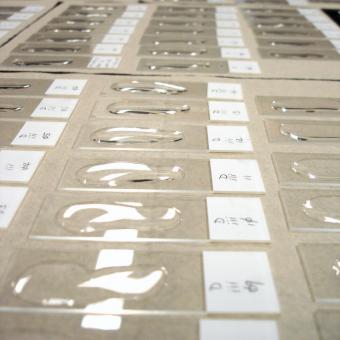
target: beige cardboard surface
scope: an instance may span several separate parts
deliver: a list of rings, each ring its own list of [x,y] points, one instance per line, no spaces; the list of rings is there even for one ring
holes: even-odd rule
[[[77,158],[88,157],[90,161],[104,156],[112,160],[112,152],[96,153],[83,152],[74,148],[74,143],[81,128],[88,120],[103,99],[106,103],[110,97],[107,92],[106,96],[101,96],[112,84],[137,78],[104,76],[98,77],[79,75],[63,75],[62,78],[85,78],[90,79],[80,98],[80,102],[70,119],[62,137],[57,146],[49,151],[29,184],[29,191],[21,207],[9,228],[1,232],[1,288],[9,278],[4,274],[13,263],[12,256],[18,248],[23,248],[40,250],[43,255],[45,250],[56,250],[60,256],[65,256],[65,251],[97,251],[103,248],[131,248],[139,250],[170,251],[175,253],[195,251],[199,252],[205,249],[232,250],[262,250],[268,253],[275,284],[277,289],[282,310],[278,318],[281,339],[319,339],[314,318],[314,312],[319,309],[337,308],[323,302],[314,302],[297,251],[297,245],[304,243],[336,243],[340,241],[338,233],[314,232],[293,232],[288,229],[279,197],[280,187],[277,180],[272,159],[273,152],[293,153],[299,150],[303,153],[329,153],[337,157],[338,147],[334,145],[317,145],[312,143],[307,146],[291,144],[269,143],[264,126],[264,116],[259,115],[255,102],[255,97],[264,95],[275,96],[298,96],[337,97],[339,92],[339,84],[332,82],[301,82],[297,88],[294,81],[263,80],[228,81],[241,83],[250,120],[249,126],[255,151],[249,158],[254,158],[259,162],[266,190],[266,195],[262,195],[265,213],[271,238],[270,244],[238,243],[208,243],[203,246],[186,244],[185,246],[175,243],[125,243],[82,242],[72,241],[66,242],[28,239],[43,202],[47,196],[59,191],[59,183],[66,164]],[[189,84],[191,89],[202,89],[197,92],[193,91],[191,96],[186,97],[201,104],[205,90],[203,84],[190,85],[194,78],[166,78],[157,78],[162,81]],[[174,153],[161,153],[139,152],[137,156],[144,160],[148,158],[163,161],[179,159],[184,154]],[[158,103],[161,96],[146,94],[116,94],[113,98],[144,98],[150,103]],[[52,75],[34,74],[9,74],[7,78],[31,79],[50,79]],[[207,162],[208,154],[193,155],[185,154],[188,163]],[[172,330],[164,326],[161,330],[152,328],[155,332],[171,338]],[[114,152],[114,157],[132,157],[131,152]],[[136,321],[139,328],[145,323],[142,318]],[[195,231],[196,225],[188,223],[186,227]],[[182,277],[192,277],[192,271],[188,271]],[[141,338],[148,339],[149,333],[141,333]],[[166,199],[172,199],[173,194],[167,192]],[[204,80],[216,82],[216,78],[204,78]],[[175,101],[183,103],[181,97],[176,97]],[[183,303],[183,301],[174,299],[172,303]],[[142,116],[143,122],[147,122],[149,118]],[[192,170],[201,173],[202,168]],[[115,123],[119,123],[119,118],[114,118]],[[142,327],[144,332],[148,332],[148,328]],[[191,334],[191,328],[184,334]],[[241,156],[234,154],[232,158]],[[44,222],[44,228],[49,227]],[[197,329],[195,325],[195,333],[197,336]],[[196,124],[203,124],[199,120]],[[156,121],[160,118],[151,118]],[[291,283],[294,275],[294,284]]]
[[[120,339],[118,340],[139,338],[146,339],[153,339],[159,337],[169,340],[176,338],[183,338],[193,340],[197,339],[199,335],[199,317],[191,316],[167,317],[165,318],[157,316],[97,316],[90,315],[85,316],[56,314],[48,314],[2,313],[1,322],[1,333],[2,339],[7,340],[13,339],[13,336],[30,339],[33,335],[36,340],[42,340],[48,338],[53,340],[70,339],[82,339],[89,340],[94,338],[102,340],[111,339]],[[99,330],[94,328],[100,324],[114,328],[111,330]],[[22,327],[16,327],[19,323]]]
[[[114,74],[120,70],[123,72],[130,72],[136,68],[131,68],[131,61],[137,49],[137,45],[141,37],[145,27],[154,9],[154,5],[150,5],[144,16],[137,25],[136,29],[129,39],[128,45],[124,48],[122,58],[118,68],[114,70]],[[25,42],[46,25],[55,18],[62,14],[71,5],[63,3],[52,11],[41,20],[34,25],[33,25],[23,33],[16,41],[23,43]],[[79,57],[78,66],[77,63],[77,57],[75,57],[74,65],[69,65],[68,69],[72,72],[77,71],[82,72],[97,73],[99,69],[93,69],[85,68],[90,61],[91,57]],[[107,21],[97,33],[93,32],[97,37],[94,36],[93,40],[98,43],[99,43],[104,34],[114,22],[115,14],[112,19],[108,19]],[[17,46],[17,43],[13,40],[6,49],[7,53],[13,48]],[[44,71],[54,71],[56,66],[55,64],[52,68],[47,66],[47,68],[43,67]],[[117,6],[120,13],[126,6],[118,3]],[[90,37],[90,35],[83,32],[80,36]],[[73,59],[68,55],[66,59]],[[32,70],[39,70],[35,66]],[[108,69],[101,69],[101,71],[108,71]],[[63,71],[62,66],[59,70]],[[58,59],[62,59],[61,55]],[[134,64],[138,64],[136,60]],[[69,35],[73,36],[70,32]],[[26,71],[28,70],[25,66]],[[78,32],[77,36],[79,36]]]
[[[148,24],[157,6],[149,3],[146,14],[138,25],[138,29],[132,34],[127,46],[123,51],[122,59],[118,67],[92,69],[85,67],[91,60],[73,55],[65,54],[65,59],[73,62],[66,65],[62,65],[14,66],[13,61],[21,55],[9,56],[9,53],[21,43],[23,43],[52,19],[62,13],[69,5],[63,4],[50,13],[11,42],[4,51],[2,70],[41,70],[53,72],[57,69],[61,71],[93,73],[101,72],[105,73],[124,74],[138,73],[143,74],[161,74],[166,75],[179,73],[184,74],[209,74],[219,76],[238,78],[274,78],[321,79],[340,79],[339,60],[334,49],[328,44],[323,34],[316,30],[310,32],[316,32],[322,44],[326,42],[327,47],[322,56],[323,60],[311,59],[307,63],[294,55],[291,59],[269,59],[267,51],[261,52],[266,58],[261,58],[257,50],[256,40],[247,20],[242,14],[239,7],[237,15],[245,44],[249,50],[252,61],[257,61],[262,73],[234,73],[230,71],[229,59],[212,58],[209,66],[206,59],[198,57],[190,58],[173,58],[140,57],[136,55],[140,45],[141,38],[146,39],[154,37],[158,40],[159,36],[145,35]],[[188,69],[180,67],[180,69],[164,67],[154,69],[150,69],[154,62],[167,65],[178,64],[192,66]],[[166,36],[171,40],[179,37],[178,33]],[[216,47],[216,35],[211,35],[212,45]],[[286,50],[279,50],[282,55],[287,54]],[[56,60],[64,60],[61,53]],[[201,35],[191,37],[187,35],[187,39],[197,38]],[[277,9],[282,10],[288,8],[283,6]],[[320,53],[311,51],[311,55]],[[51,60],[51,55],[46,59]],[[23,55],[23,59],[29,57]]]
[[[25,7],[28,5],[41,5],[45,7],[42,10],[34,14],[29,18],[25,20],[21,21],[21,23],[13,29],[7,31],[9,32],[0,38],[0,45],[2,46],[6,44],[6,42],[20,33],[25,29],[26,29],[32,24],[39,19],[56,5],[57,2],[52,0],[44,1],[40,1],[38,0],[33,3],[29,3],[24,1],[1,1],[0,12],[2,6],[6,7],[7,6],[14,7],[18,6],[19,7]],[[11,15],[15,13],[17,12],[12,12]],[[20,13],[20,9],[18,12]]]

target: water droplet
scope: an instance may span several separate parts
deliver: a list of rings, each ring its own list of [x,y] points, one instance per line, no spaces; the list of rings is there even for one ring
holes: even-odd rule
[[[291,169],[298,174],[309,179],[313,181],[324,181],[331,182],[340,180],[340,159],[313,158],[307,159],[307,158],[292,162]]]
[[[97,143],[103,143],[120,145],[129,144],[165,143],[172,142],[177,142],[183,140],[183,133],[179,131],[174,131],[160,130],[152,128],[141,128],[119,127],[113,127],[111,128],[107,128],[101,129],[95,132],[91,136],[92,140]]]
[[[180,85],[160,82],[130,81],[132,82],[113,84],[111,88],[115,90],[120,92],[135,93],[142,93],[149,92],[166,95],[173,95],[182,93],[187,91],[186,88]]]
[[[151,105],[142,101],[139,102],[135,100],[133,104],[128,101],[121,101],[119,102],[110,104],[107,108],[107,111],[112,114],[123,115],[174,115],[180,112],[190,111],[190,106],[185,104],[180,106],[172,103],[160,102]]]
[[[77,173],[77,179],[85,185],[100,187],[114,187],[128,183],[135,183],[156,182],[180,180],[184,177],[184,172],[179,166],[167,167],[152,167],[142,163],[128,162],[112,162],[110,163],[103,163],[86,166],[80,169]]]
[[[133,267],[127,267],[123,269],[111,268],[107,268],[94,271],[88,271],[79,264],[70,262],[42,262],[30,267],[17,278],[12,284],[13,294],[24,301],[36,305],[56,308],[60,307],[65,308],[81,308],[111,299],[142,299],[155,293],[165,284],[167,273],[164,267],[145,266]]]
[[[313,219],[326,223],[335,224],[340,224],[340,196],[328,195],[330,196],[320,196],[316,197],[306,200],[303,204],[303,212],[308,216]]]
[[[74,204],[64,207],[58,212],[57,217],[58,222],[61,227],[69,232],[80,235],[92,235],[98,233],[102,233],[106,230],[132,228],[142,231],[157,230],[167,230],[175,227],[181,223],[181,211],[175,207],[168,207],[156,204],[153,205],[140,202],[115,202],[110,204],[96,203],[88,203]]]
[[[280,124],[280,132],[281,134],[290,138],[293,140],[301,142],[340,142],[340,129],[336,130],[334,124],[328,124],[330,125],[322,124],[308,124],[290,123]]]

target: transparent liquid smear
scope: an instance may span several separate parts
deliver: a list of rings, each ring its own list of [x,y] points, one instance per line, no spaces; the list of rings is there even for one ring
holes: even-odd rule
[[[89,271],[77,263],[67,262],[42,262],[30,267],[17,278],[12,284],[12,291],[15,296],[22,300],[31,304],[43,307],[84,308],[97,303],[100,309],[99,303],[110,302],[110,299],[141,299],[154,294],[165,284],[167,273],[164,267],[139,266],[138,268],[130,267],[116,270],[111,268],[94,271]]]
[[[290,138],[293,140],[301,142],[340,142],[340,127],[336,125],[303,125],[301,124],[294,123],[290,124],[280,124],[280,132],[281,134]]]
[[[326,223],[331,224],[340,224],[340,196],[333,196],[319,196],[305,201],[303,205],[303,212],[308,216],[313,219]]]
[[[52,333],[40,331],[32,331],[25,329],[18,329],[16,330],[0,331],[0,339],[3,340],[65,340],[74,339],[62,334]]]
[[[73,234],[88,236],[96,234],[103,234],[103,232],[114,229],[131,228],[142,231],[157,230],[161,231],[170,229],[175,227],[181,223],[181,211],[175,207],[166,207],[159,205],[147,205],[140,202],[116,202],[113,204],[84,203],[70,205],[63,208],[58,212],[57,217],[58,224],[64,229]]]
[[[187,91],[187,89],[181,85],[170,83],[166,83],[155,81],[156,82],[140,81],[136,81],[117,83],[112,85],[111,88],[116,91],[128,93],[151,93],[163,95],[176,95]]]
[[[151,128],[141,128],[119,127],[115,127],[111,128],[107,128],[101,129],[93,133],[91,136],[92,141],[99,143],[120,145],[131,144],[141,144],[158,143],[177,142],[183,139],[183,133],[179,131],[172,131],[162,130]]]
[[[91,186],[102,187],[115,187],[129,183],[133,183],[135,184],[149,182],[165,182],[179,180],[184,177],[184,172],[179,166],[167,167],[152,167],[142,163],[126,162],[112,162],[110,163],[104,163],[86,166],[78,171],[76,175],[77,178],[82,184]]]
[[[291,168],[294,172],[310,180],[314,181],[337,182],[340,184],[340,159],[331,159],[315,158],[310,159],[303,159],[296,161],[292,162]]]
[[[186,112],[191,110],[190,106],[186,104],[182,105],[178,105],[171,103],[172,104],[166,103],[151,103],[153,104],[142,102],[138,102],[138,104],[134,103],[130,103],[129,101],[121,101],[116,103],[110,104],[107,109],[110,114],[123,115],[174,115],[181,112]]]
[[[328,114],[332,113],[339,114],[340,112],[340,105],[339,101],[331,98],[308,98],[304,97],[300,98],[288,97],[284,97],[284,98],[273,100],[271,104],[271,108],[275,110],[284,113],[303,113]]]

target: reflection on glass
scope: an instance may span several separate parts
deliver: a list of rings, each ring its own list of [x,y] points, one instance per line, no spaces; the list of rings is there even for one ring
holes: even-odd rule
[[[340,196],[328,195],[330,196],[321,196],[315,197],[311,199],[306,200],[303,204],[303,212],[308,216],[313,219],[326,223],[335,224],[340,224]]]
[[[111,299],[117,307],[117,302],[123,299],[140,299],[152,295],[164,285],[167,273],[164,267],[139,266],[138,268],[130,267],[122,269],[114,268],[109,268],[93,271],[89,271],[77,263],[67,262],[42,262],[29,268],[12,283],[12,290],[14,295],[26,302],[36,305],[49,307],[82,308],[89,306],[94,310],[97,303],[98,308],[107,307],[107,301],[111,307]]]
[[[336,131],[336,126],[332,125],[316,125],[306,124],[290,123],[280,124],[280,132],[281,134],[290,138],[293,140],[301,142],[309,142],[307,141],[316,142],[340,142],[340,131],[339,127]]]
[[[101,129],[95,132],[91,135],[91,139],[98,144],[103,143],[119,145],[130,144],[155,143],[177,142],[183,139],[183,135],[182,132],[178,131],[161,130],[153,128],[142,128],[120,127],[114,127],[108,128]]]
[[[93,234],[97,232],[104,232],[111,229],[130,228],[141,230],[165,230],[177,226],[181,221],[181,212],[175,207],[166,207],[155,203],[154,205],[144,204],[141,202],[116,202],[113,204],[89,203],[73,204],[65,207],[60,210],[57,215],[57,219],[62,228],[72,233],[79,234]]]
[[[340,179],[340,159],[315,158],[311,158],[309,159],[302,159],[292,162],[291,169],[296,173],[310,180],[315,181],[338,182]]]
[[[125,183],[161,182],[164,181],[172,181],[181,179],[184,175],[183,171],[179,166],[167,167],[151,167],[143,163],[125,162],[112,162],[110,163],[104,163],[86,166],[78,171],[77,176],[78,180],[85,185],[90,185],[102,187],[113,187],[121,185]]]

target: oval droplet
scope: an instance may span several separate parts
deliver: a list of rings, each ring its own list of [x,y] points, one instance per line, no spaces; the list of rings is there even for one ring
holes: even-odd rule
[[[160,82],[157,81],[155,82],[133,81],[125,83],[116,83],[111,86],[112,89],[120,92],[135,93],[141,93],[150,92],[158,94],[169,95],[174,95],[182,93],[187,91],[186,88],[180,85]]]
[[[340,141],[340,129],[336,130],[334,125],[318,124],[307,124],[289,123],[280,124],[280,132],[281,134],[290,138],[293,140],[301,142],[336,142]]]
[[[179,166],[167,167],[151,167],[143,163],[125,162],[113,162],[111,163],[104,163],[91,165],[83,167],[77,172],[76,177],[84,185],[100,187],[114,187],[128,183],[137,183],[154,182],[173,181],[182,179],[185,176],[183,171]]]
[[[137,267],[124,267],[124,269],[111,268],[89,271],[76,263],[55,261],[57,262],[42,262],[30,267],[19,276],[16,280],[12,282],[12,290],[14,295],[20,299],[31,304],[40,306],[56,308],[72,308],[99,307],[96,310],[100,311],[100,302],[107,312],[108,305],[103,303],[112,299],[141,299],[154,294],[166,283],[167,270],[163,267],[155,267],[144,265]]]
[[[64,229],[73,234],[84,235],[103,234],[103,232],[114,229],[136,229],[142,231],[161,231],[173,228],[180,224],[181,220],[181,211],[175,207],[168,207],[156,204],[152,205],[139,202],[115,202],[110,204],[96,203],[88,203],[74,204],[64,207],[58,212],[57,217],[58,224]]]
[[[179,131],[175,131],[161,130],[153,128],[141,128],[119,127],[113,127],[111,128],[107,128],[101,129],[95,132],[91,135],[91,139],[95,142],[99,144],[99,143],[120,145],[129,144],[139,144],[156,143],[160,143],[177,142],[183,140],[183,133]]]
[[[123,101],[119,102],[110,104],[107,108],[108,112],[112,114],[123,115],[174,115],[180,112],[186,112],[191,110],[190,106],[185,104],[181,106],[167,103],[160,103],[151,105],[144,102],[134,103],[130,103],[127,101]]]
[[[340,159],[313,158],[308,159],[303,159],[292,162],[291,169],[298,174],[309,179],[313,181],[323,181],[332,182],[340,180]]]
[[[328,195],[330,196],[321,196],[315,197],[305,201],[303,205],[303,212],[308,216],[313,219],[326,223],[333,224],[340,224],[340,196]]]

